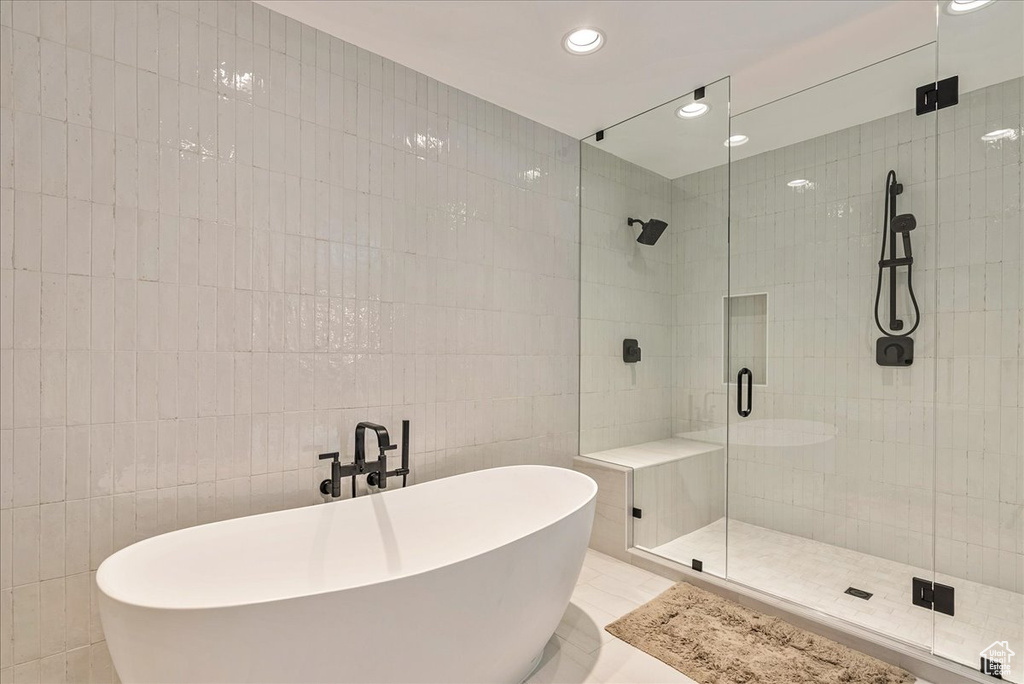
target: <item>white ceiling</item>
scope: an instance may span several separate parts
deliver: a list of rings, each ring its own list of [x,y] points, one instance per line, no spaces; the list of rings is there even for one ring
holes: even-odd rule
[[[895,0],[831,0],[823,3],[798,0],[759,0],[663,2],[642,0],[590,2],[521,0],[460,1],[258,0],[261,4],[550,127],[580,138],[730,74],[733,78],[733,112],[741,111],[836,75],[932,39],[918,19],[931,17],[934,34],[934,5],[928,2],[899,2]],[[607,44],[594,55],[570,56],[560,47],[563,34],[580,25],[600,26],[607,34]]]
[[[520,0],[455,1],[257,0],[263,5],[574,137],[584,138],[603,128],[607,132],[601,148],[671,179],[727,162],[728,154],[723,145],[732,113],[732,132],[750,135],[749,144],[732,150],[733,160],[913,108],[913,89],[936,76],[936,39],[939,77],[959,73],[962,93],[1024,73],[1024,2],[1005,0],[961,18],[940,14],[937,28],[935,3],[927,0],[734,0],[730,2],[619,0],[583,2]],[[561,48],[561,37],[572,28],[584,25],[600,27],[607,33],[607,44],[593,56],[571,56]],[[673,115],[679,105],[692,101],[691,90],[715,82],[708,90],[709,115],[684,122]],[[838,81],[825,82],[858,71]]]
[[[684,121],[674,116],[675,108],[692,100],[689,95],[606,129],[603,142],[590,137],[584,141],[671,179],[726,163],[730,159],[741,159],[915,108],[916,87],[952,75],[958,75],[960,95],[1024,75],[1024,2],[997,2],[985,10],[960,16],[939,15],[938,40],[875,63],[862,57],[856,70],[806,89],[788,88],[783,97],[751,109],[748,87],[747,109],[729,119],[716,101],[729,100],[723,88],[708,88],[707,101],[713,108],[702,118]],[[748,143],[730,150],[722,144],[729,133],[749,135]],[[934,32],[934,15],[918,19]],[[826,36],[821,45],[842,44],[835,36]],[[772,84],[788,80],[774,78]],[[940,123],[933,117],[929,126]]]

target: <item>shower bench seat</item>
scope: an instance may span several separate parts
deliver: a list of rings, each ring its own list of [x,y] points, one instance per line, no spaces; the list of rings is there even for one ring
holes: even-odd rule
[[[598,484],[597,507],[590,545],[594,549],[618,558],[628,559],[627,549],[634,546],[650,549],[705,526],[724,515],[724,448],[719,444],[678,437],[579,455],[574,461],[575,469],[592,477]]]

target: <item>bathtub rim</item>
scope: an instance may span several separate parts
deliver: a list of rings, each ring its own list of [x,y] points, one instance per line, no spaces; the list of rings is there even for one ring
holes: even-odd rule
[[[104,578],[110,571],[104,572],[104,564],[137,545],[147,545],[168,536],[190,532],[196,529],[230,524],[244,519],[257,518],[307,509],[321,504],[315,504],[217,521],[175,530],[141,540],[112,553],[97,568],[94,581],[101,595],[100,600],[108,600],[134,609],[177,612],[234,609],[325,596],[331,594],[364,589],[431,573],[470,561],[544,531],[572,517],[596,500],[598,489],[597,483],[586,474],[567,468],[538,464],[520,464],[473,471],[426,482],[420,484],[428,484],[462,476],[510,469],[553,470],[568,473],[570,478],[585,480],[590,494],[559,518],[554,519],[542,526],[531,529],[499,545],[490,546],[469,555],[450,559],[446,562],[412,572],[390,575],[385,578],[348,586],[330,588],[298,594],[275,596],[246,601],[219,602],[202,605],[160,605],[150,602],[127,600],[110,591],[109,581],[104,582]],[[346,499],[338,501],[328,501],[327,504],[339,504],[349,502],[355,499]]]

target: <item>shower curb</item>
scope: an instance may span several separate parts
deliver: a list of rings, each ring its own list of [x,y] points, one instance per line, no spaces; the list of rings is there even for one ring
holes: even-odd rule
[[[777,597],[771,596],[752,587],[694,570],[640,549],[630,547],[628,551],[630,564],[675,581],[683,580],[747,607],[763,613],[781,618],[792,624],[889,663],[903,668],[920,679],[935,684],[984,684],[999,681],[963,665],[925,651],[918,647],[892,639]]]

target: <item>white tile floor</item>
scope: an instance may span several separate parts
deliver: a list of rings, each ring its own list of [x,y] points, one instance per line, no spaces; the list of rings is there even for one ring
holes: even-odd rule
[[[570,604],[555,634],[549,642],[538,670],[527,680],[528,684],[697,684],[693,680],[669,666],[607,633],[604,629],[606,625],[651,599],[672,585],[672,581],[589,549],[582,571]],[[921,679],[916,684],[928,684]]]
[[[927,649],[932,647],[934,633],[934,653],[977,668],[980,651],[995,641],[1008,640],[1012,648],[1018,644],[1024,646],[1024,595],[958,578],[936,576],[936,581],[956,587],[955,618],[914,606],[910,600],[912,577],[931,578],[932,572],[855,551],[733,520],[728,525],[728,578]],[[703,560],[704,571],[725,577],[726,532],[725,518],[650,550],[654,553],[687,565],[693,557]],[[850,585],[874,594],[867,601],[843,593]],[[1021,683],[1020,667],[1005,679]]]
[[[604,628],[608,624],[658,595],[672,585],[672,581],[589,549],[570,604],[556,633],[548,643],[540,666],[527,682],[531,684],[580,684],[587,683],[656,684],[667,683],[694,684],[693,680],[671,667],[610,635]]]

